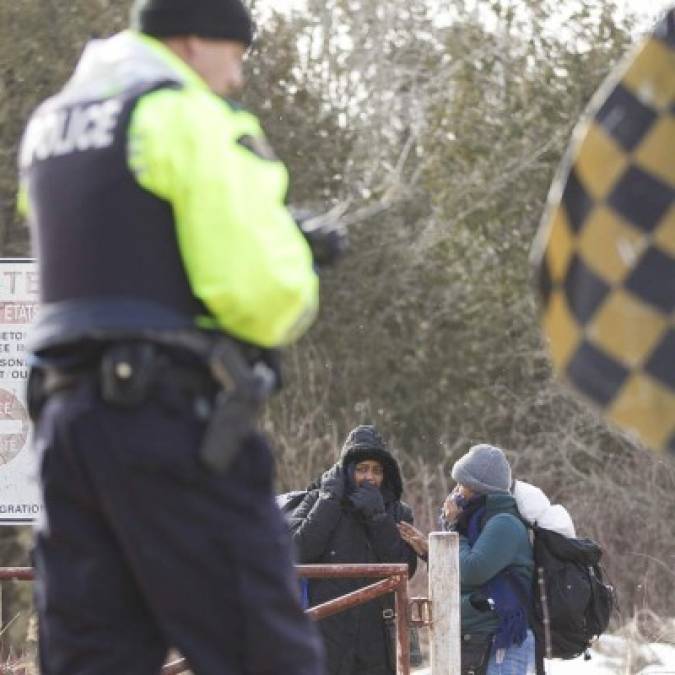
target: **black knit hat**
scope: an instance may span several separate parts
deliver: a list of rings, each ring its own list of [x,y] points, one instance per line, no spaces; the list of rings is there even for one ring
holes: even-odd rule
[[[359,425],[349,433],[343,445],[343,452],[358,450],[364,451],[371,450],[381,451],[387,449],[381,435],[373,425]]]
[[[253,25],[249,12],[240,0],[136,0],[132,9],[131,27],[154,37],[167,37],[183,35],[194,35],[206,38],[231,40],[250,45],[253,37]]]

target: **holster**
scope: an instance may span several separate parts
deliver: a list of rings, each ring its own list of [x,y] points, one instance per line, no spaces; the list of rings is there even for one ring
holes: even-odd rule
[[[218,343],[212,352],[209,362],[210,373],[222,388],[216,397],[214,409],[200,448],[200,457],[206,467],[216,472],[222,473],[226,471],[241,449],[246,439],[254,430],[258,415],[264,403],[275,389],[276,379],[273,371],[261,361],[250,367],[235,344],[229,341],[223,341]]]

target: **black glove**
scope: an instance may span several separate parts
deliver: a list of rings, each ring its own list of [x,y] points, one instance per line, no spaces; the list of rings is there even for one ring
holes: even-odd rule
[[[355,509],[363,514],[367,518],[372,518],[379,514],[384,513],[385,509],[384,499],[380,490],[375,486],[366,482],[356,489],[349,497]]]
[[[487,597],[483,592],[478,591],[473,593],[469,597],[469,599],[471,606],[480,612],[488,612],[495,611],[495,604],[493,599]]]
[[[348,246],[348,236],[347,231],[340,221],[329,213],[318,215],[300,209],[291,209],[292,214],[298,226],[312,250],[314,261],[318,266],[327,266],[335,264],[344,254]]]
[[[322,476],[320,484],[320,492],[335,499],[339,500],[343,498],[345,487],[345,476],[341,465],[337,464],[325,472]]]

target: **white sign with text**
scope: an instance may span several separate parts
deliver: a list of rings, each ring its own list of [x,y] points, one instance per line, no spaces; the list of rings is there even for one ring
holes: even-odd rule
[[[31,448],[31,428],[26,405],[26,386],[28,367],[26,362],[25,343],[27,332],[38,308],[38,276],[35,262],[28,259],[0,259],[0,524],[15,524],[35,521],[40,512],[40,505],[35,458]]]

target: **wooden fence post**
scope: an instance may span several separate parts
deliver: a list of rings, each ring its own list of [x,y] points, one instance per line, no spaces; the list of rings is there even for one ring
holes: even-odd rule
[[[459,539],[457,533],[432,532],[429,537],[429,595],[432,605],[431,648],[431,675],[460,675],[461,666],[460,649],[460,595],[459,572]]]

